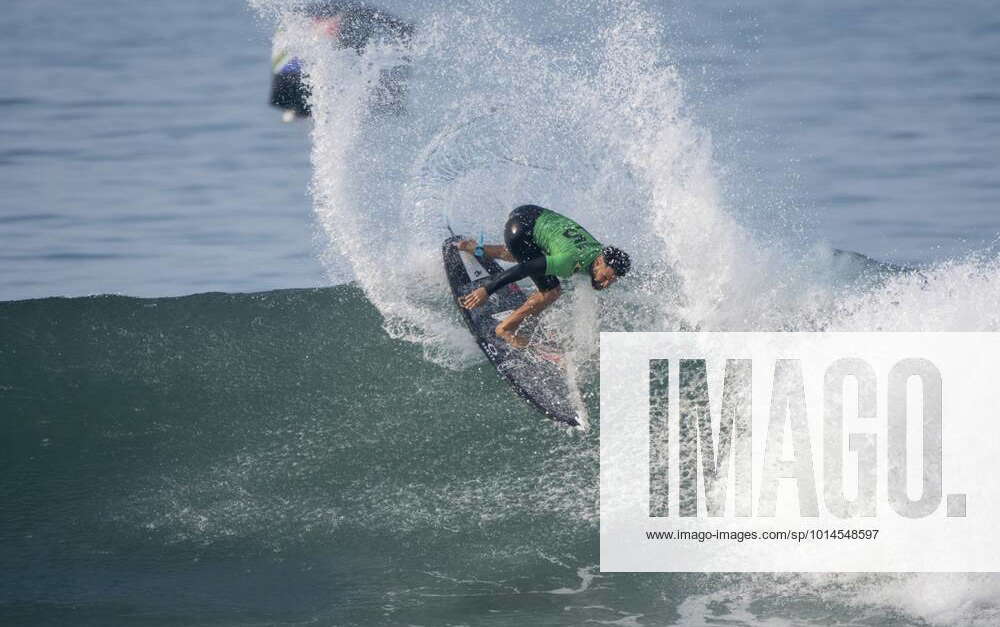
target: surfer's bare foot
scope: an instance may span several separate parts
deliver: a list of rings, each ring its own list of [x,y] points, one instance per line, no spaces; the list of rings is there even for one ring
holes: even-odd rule
[[[520,349],[525,349],[528,345],[528,340],[514,332],[506,330],[502,324],[496,327],[495,331],[496,335],[510,344],[514,347]]]

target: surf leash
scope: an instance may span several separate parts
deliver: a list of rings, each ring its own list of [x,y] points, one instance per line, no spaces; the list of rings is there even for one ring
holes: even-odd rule
[[[483,258],[485,254],[484,245],[484,231],[481,230],[481,234],[474,251],[474,255],[478,258]]]

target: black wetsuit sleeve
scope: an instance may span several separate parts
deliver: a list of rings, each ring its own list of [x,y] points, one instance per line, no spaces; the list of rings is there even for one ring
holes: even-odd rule
[[[546,267],[546,258],[543,256],[539,256],[518,264],[495,276],[484,284],[487,294],[491,295],[503,287],[509,284],[533,275],[540,275],[544,274]]]

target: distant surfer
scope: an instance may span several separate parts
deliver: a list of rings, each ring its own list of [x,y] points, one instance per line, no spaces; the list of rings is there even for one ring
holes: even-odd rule
[[[377,41],[391,42],[408,47],[413,36],[414,27],[380,9],[367,6],[357,0],[335,1],[327,0],[296,6],[293,10],[311,19],[316,38],[329,39],[336,48],[353,48],[360,57],[364,54],[370,43]],[[289,52],[293,47],[292,34],[280,28],[274,37],[272,57],[272,81],[270,104],[283,110],[283,121],[288,122],[311,115],[310,90],[305,79],[302,60]],[[386,113],[402,113],[406,81],[409,71],[408,63],[380,70],[379,80],[373,91],[371,105],[373,110]]]
[[[505,245],[483,245],[480,254],[518,264],[494,276],[482,286],[466,295],[459,301],[467,310],[480,306],[496,291],[513,282],[530,277],[537,287],[537,291],[500,323],[495,330],[496,335],[518,348],[526,348],[528,340],[517,334],[517,329],[526,316],[539,313],[556,301],[561,294],[559,277],[568,278],[578,272],[589,272],[593,289],[600,290],[605,289],[629,271],[631,265],[629,256],[623,251],[612,246],[604,246],[575,221],[554,211],[534,205],[522,205],[513,210],[506,223],[504,234]],[[462,250],[475,254],[480,246],[475,240],[464,240],[455,244]]]

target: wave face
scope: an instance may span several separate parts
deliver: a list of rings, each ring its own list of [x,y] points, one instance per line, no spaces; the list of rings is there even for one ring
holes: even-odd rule
[[[427,362],[419,345],[384,334],[384,319],[357,287],[145,299],[112,296],[0,303],[0,408],[6,427],[0,459],[5,516],[0,517],[0,549],[5,567],[0,575],[0,620],[7,624],[73,623],[90,624],[241,624],[313,622],[320,624],[448,624],[479,617],[497,624],[581,624],[587,621],[623,621],[627,624],[715,624],[721,617],[743,624],[766,624],[775,615],[801,621],[991,623],[997,618],[995,578],[967,576],[768,575],[601,575],[597,566],[598,428],[584,435],[555,428],[511,392],[486,363],[459,371]],[[596,395],[585,396],[596,412]]]
[[[597,468],[594,441],[565,435],[514,395],[486,366],[458,372],[428,363],[415,345],[386,337],[381,316],[355,286],[244,295],[214,294],[145,300],[113,296],[0,303],[0,410],[7,420],[1,465],[5,513],[0,522],[5,567],[0,575],[0,615],[6,624],[24,624],[43,616],[82,617],[91,621],[213,623],[225,617],[238,623],[319,620],[324,624],[439,623],[477,603],[510,609],[513,622],[526,606],[559,617],[567,597],[547,591],[580,587],[576,571],[594,564]]]

